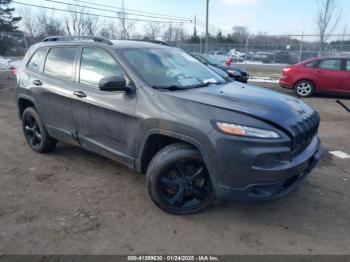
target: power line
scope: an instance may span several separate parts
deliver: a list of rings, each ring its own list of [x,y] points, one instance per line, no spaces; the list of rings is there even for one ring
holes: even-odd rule
[[[84,12],[79,12],[77,11],[64,9],[37,5],[24,3],[16,1],[12,1],[12,3],[20,4],[21,5],[35,7],[52,10],[58,11],[67,12],[78,14],[88,15],[98,17],[110,18],[115,19],[120,19],[120,17],[116,16],[103,15],[90,13]],[[151,20],[142,19],[134,18],[125,18],[125,20],[135,21],[144,22],[166,23],[192,23],[189,21],[190,22],[179,21]]]
[[[162,14],[158,13],[150,12],[141,11],[133,9],[125,9],[123,10],[134,12],[146,14],[157,15],[169,17],[173,18],[184,19],[189,19],[186,17],[174,16]],[[83,3],[91,5],[107,7],[115,9],[122,10],[122,8],[115,6],[100,4],[101,3],[97,4],[92,2],[80,0],[75,0],[73,1]]]
[[[108,10],[110,9],[105,9],[101,8],[84,6],[82,5],[69,3],[55,0],[43,0],[43,1],[55,3],[78,7],[85,8],[93,10],[103,11],[112,13],[116,13],[116,11]],[[163,19],[171,19],[163,16],[159,16],[145,15],[132,13],[126,12],[122,12],[128,15],[134,15],[142,17],[154,18]],[[178,21],[176,20],[187,22],[191,22],[191,20],[189,19],[174,19],[174,20]]]

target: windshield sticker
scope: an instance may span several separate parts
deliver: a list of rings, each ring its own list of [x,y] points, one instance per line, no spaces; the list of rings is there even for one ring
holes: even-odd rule
[[[191,78],[192,77],[188,78],[185,78],[177,79],[178,83],[182,86],[191,86],[201,84],[201,82],[195,78]]]
[[[216,79],[212,78],[210,79],[208,79],[204,80],[204,83],[207,84],[217,84],[218,83]]]

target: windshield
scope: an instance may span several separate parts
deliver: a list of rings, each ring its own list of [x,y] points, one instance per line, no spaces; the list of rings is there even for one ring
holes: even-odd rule
[[[188,54],[180,50],[167,48],[162,49],[158,48],[150,49],[127,49],[122,52],[127,61],[144,81],[149,85],[153,87],[164,88],[172,87],[185,88],[197,87],[208,84],[221,84],[225,83],[225,80],[217,74],[205,66]]]
[[[212,55],[203,54],[202,57],[210,63],[208,64],[217,65],[221,64],[221,61],[216,58]]]

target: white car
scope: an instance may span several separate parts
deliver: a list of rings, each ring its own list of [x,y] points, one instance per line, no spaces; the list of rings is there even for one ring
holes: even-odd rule
[[[1,55],[0,58],[0,70],[9,70],[11,66],[11,60],[3,57]]]
[[[229,58],[229,54],[223,51],[215,51],[210,53],[212,54],[212,55],[219,60],[224,63],[226,63]]]

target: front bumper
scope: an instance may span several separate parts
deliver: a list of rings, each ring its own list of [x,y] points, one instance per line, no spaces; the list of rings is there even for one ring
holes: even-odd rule
[[[304,163],[301,164],[303,171],[298,174],[295,174],[288,178],[277,182],[269,183],[261,183],[251,184],[245,187],[240,189],[234,188],[229,188],[221,186],[217,187],[216,191],[218,199],[222,201],[226,201],[231,200],[245,202],[265,202],[270,201],[277,200],[286,196],[296,190],[301,183],[314,168],[322,157],[324,153],[324,150],[321,146],[318,151],[309,159]],[[300,166],[295,167],[295,172],[299,172]]]
[[[215,189],[217,198],[224,201],[231,200],[249,202],[260,202],[280,199],[285,196],[294,191],[302,181],[314,168],[325,152],[317,135],[312,141],[302,152],[294,153],[288,152],[288,147],[283,143],[275,145],[271,144],[262,144],[258,142],[249,143],[246,141],[239,144],[238,140],[233,141],[229,139],[218,140],[216,150],[217,157],[216,160],[219,167],[216,169],[215,182]],[[271,156],[280,155],[283,157],[278,160],[271,158],[259,158],[265,155]]]

